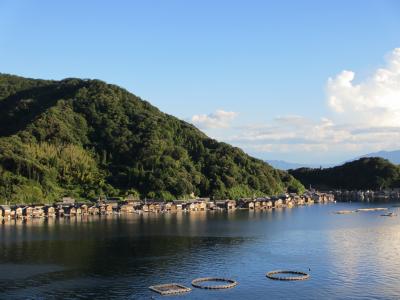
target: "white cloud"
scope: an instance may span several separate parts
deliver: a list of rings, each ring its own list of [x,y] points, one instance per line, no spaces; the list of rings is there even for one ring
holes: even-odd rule
[[[313,162],[326,162],[332,159],[341,160],[367,153],[382,150],[400,149],[400,48],[396,48],[388,55],[386,65],[373,71],[367,79],[356,81],[356,74],[352,71],[345,70],[327,81],[326,99],[321,99],[321,106],[327,104],[331,111],[329,118],[312,119],[298,115],[282,115],[262,123],[250,123],[233,127],[228,131],[219,132],[222,136],[214,136],[215,138],[229,142],[261,157],[273,157],[297,162],[299,157],[306,161]],[[238,113],[219,111],[209,115],[196,115],[192,117],[192,123],[204,128],[227,128]]]
[[[238,113],[221,110],[217,110],[216,112],[206,115],[207,114],[194,115],[191,119],[192,122],[196,125],[201,128],[228,128],[233,120],[237,117]]]
[[[377,126],[400,126],[400,48],[395,48],[387,58],[387,65],[383,68],[379,68],[373,73],[371,77],[359,83],[354,83],[355,77],[355,72],[344,70],[334,78],[329,78],[327,85],[327,93],[329,106],[336,114],[337,121],[351,121],[352,123],[365,124]]]
[[[281,157],[291,153],[297,156],[301,154],[312,161],[314,157],[331,157],[335,154],[344,153],[348,152],[347,158],[355,157],[359,154],[363,154],[384,149],[392,149],[400,146],[400,127],[371,127],[349,123],[345,124],[335,124],[333,120],[325,118],[321,118],[320,120],[314,121],[307,119],[302,123],[290,123],[282,124],[281,120],[276,119],[263,126],[238,128],[236,134],[226,140],[249,151],[259,153],[273,153],[282,155]]]

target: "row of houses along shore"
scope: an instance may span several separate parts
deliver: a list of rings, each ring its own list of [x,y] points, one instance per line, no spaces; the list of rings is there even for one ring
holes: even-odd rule
[[[162,200],[137,200],[130,197],[123,200],[118,198],[98,199],[90,204],[86,203],[79,203],[70,197],[65,197],[52,205],[37,204],[27,205],[0,205],[0,219],[16,219],[64,217],[74,217],[86,215],[107,215],[118,214],[178,212],[190,212],[214,210],[219,211],[231,211],[237,209],[260,210],[265,210],[284,207],[289,208],[302,205],[310,205],[316,203],[334,202],[334,194],[314,192],[310,192],[302,195],[292,194],[285,194],[280,196],[242,199],[236,200],[211,200],[208,198],[200,198],[192,200],[178,200],[166,202]]]

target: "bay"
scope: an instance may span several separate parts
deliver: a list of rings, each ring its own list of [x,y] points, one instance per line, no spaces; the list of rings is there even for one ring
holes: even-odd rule
[[[0,226],[0,299],[208,299],[400,299],[400,217],[381,217],[382,212],[362,212],[337,216],[334,211],[380,206],[387,207],[392,211],[399,212],[399,208],[389,204],[336,203],[265,211],[205,212],[94,217],[47,220],[29,220],[25,222],[6,222]],[[232,289],[215,291],[194,289],[186,295],[163,297],[149,290],[150,285],[175,282],[188,286],[194,278],[210,276],[225,277],[239,281],[239,285]],[[266,272],[277,269],[283,269],[304,271],[311,275],[310,280],[295,282],[274,281],[265,277]]]

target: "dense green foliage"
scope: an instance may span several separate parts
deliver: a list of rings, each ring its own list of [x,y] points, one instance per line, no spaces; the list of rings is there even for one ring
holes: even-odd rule
[[[193,195],[220,198],[236,198],[255,195],[280,193],[288,190],[292,191],[303,190],[303,186],[288,173],[274,169],[260,160],[248,156],[241,150],[209,138],[192,125],[166,114],[123,89],[97,80],[66,79],[61,81],[45,81],[0,74],[0,201],[7,200],[16,203],[42,201],[50,202],[64,195],[71,195],[80,199],[94,197],[100,194],[119,196],[130,193],[144,197],[153,197],[166,199],[183,198]]]
[[[384,159],[375,157],[373,158],[362,158],[333,168],[319,169],[301,168],[294,170],[289,170],[290,173],[307,187],[310,185],[315,188],[322,189],[345,189],[350,190],[361,189],[365,190],[370,189],[378,190],[380,189],[400,187],[400,166],[395,165]]]

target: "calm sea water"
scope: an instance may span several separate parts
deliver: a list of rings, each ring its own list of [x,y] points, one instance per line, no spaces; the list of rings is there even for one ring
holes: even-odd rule
[[[366,212],[348,215],[334,215],[332,211],[364,207],[368,204],[343,204],[319,205],[263,212],[238,211],[231,213],[220,212],[98,217],[76,220],[31,221],[27,223],[7,224],[0,225],[0,299],[152,299],[292,299],[400,299],[400,217],[380,217],[381,212]],[[193,289],[191,293],[181,296],[163,297],[147,289],[150,285],[174,282],[190,286],[191,279],[208,276],[229,277],[238,281],[239,285],[233,289],[216,291]],[[309,271],[311,279],[299,282],[276,282],[265,277],[266,272],[275,269],[288,269]],[[400,213],[399,209],[389,204],[380,204]]]

